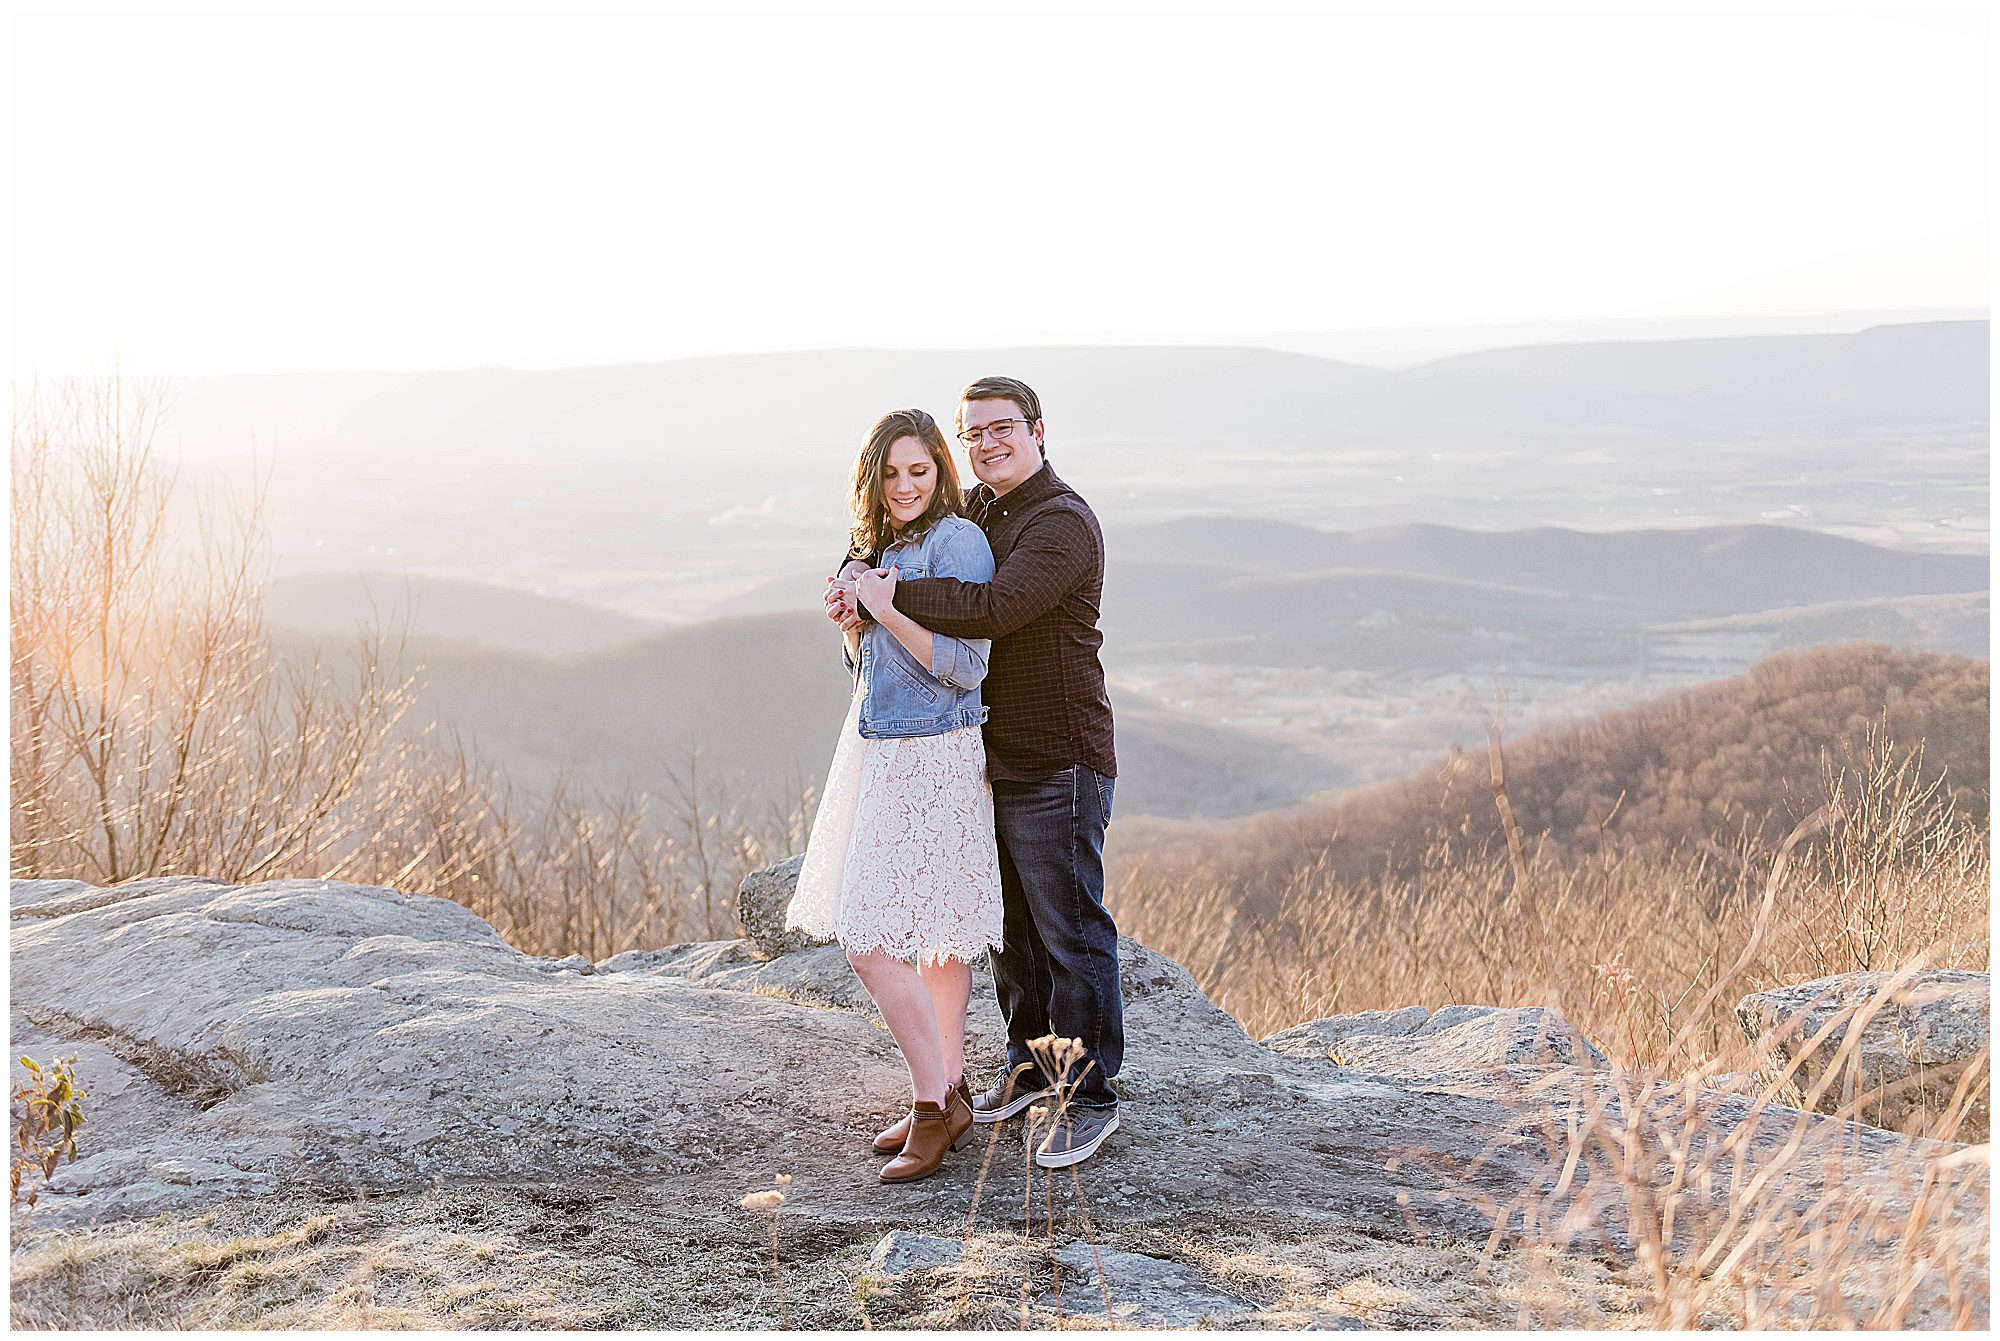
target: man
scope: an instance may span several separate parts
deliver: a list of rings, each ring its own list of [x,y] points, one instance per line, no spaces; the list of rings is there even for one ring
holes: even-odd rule
[[[979,484],[966,497],[966,513],[987,532],[997,565],[991,582],[969,583],[953,578],[896,579],[855,559],[839,575],[884,585],[896,608],[938,634],[993,639],[982,697],[990,712],[984,731],[1004,901],[1003,948],[990,953],[999,1005],[1007,1022],[1009,1072],[1025,1066],[1010,1088],[1006,1077],[973,1099],[974,1120],[987,1124],[1010,1118],[1055,1092],[1027,1042],[1050,1033],[1082,1040],[1083,1056],[1069,1071],[1075,1086],[1065,1116],[1035,1152],[1038,1165],[1057,1168],[1087,1159],[1118,1125],[1117,1098],[1109,1083],[1122,1062],[1123,1026],[1116,926],[1103,905],[1103,836],[1112,808],[1115,773],[1112,715],[1098,652],[1104,549],[1101,529],[1089,505],[1048,466],[1040,398],[1025,384],[1008,377],[975,380],[963,393],[955,422]],[[867,614],[838,587],[828,589],[828,617],[844,623]]]

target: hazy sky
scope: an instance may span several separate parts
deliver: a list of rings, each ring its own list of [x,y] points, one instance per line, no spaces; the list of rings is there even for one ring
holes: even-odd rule
[[[1821,4],[1487,6],[1160,4],[796,6],[397,4],[380,12],[259,2],[178,14],[160,6],[17,6],[12,49],[12,366],[17,373],[102,365],[115,350],[129,369],[176,372],[574,364],[823,345],[975,345],[1886,308],[1985,307],[1988,281],[1988,16],[1977,3],[1935,13],[1828,13]]]

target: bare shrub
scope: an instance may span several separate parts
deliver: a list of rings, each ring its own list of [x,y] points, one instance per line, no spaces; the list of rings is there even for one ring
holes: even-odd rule
[[[175,534],[178,475],[155,461],[154,438],[171,402],[167,385],[115,376],[36,385],[12,424],[10,873],[111,885],[143,876],[195,874],[242,882],[299,876],[378,884],[455,899],[487,919],[524,951],[602,957],[622,950],[737,934],[732,893],[743,875],[802,846],[814,797],[757,804],[693,755],[661,764],[663,792],[581,789],[566,768],[545,795],[524,795],[468,741],[405,725],[422,683],[422,663],[409,665],[409,629],[362,628],[346,657],[282,654],[263,620],[262,490],[243,502],[197,497],[192,539]]]
[[[448,744],[433,738],[393,783],[355,878],[455,899],[494,925],[511,943],[530,953],[604,958],[621,951],[738,935],[733,892],[744,876],[796,851],[809,827],[814,796],[807,791],[790,807],[757,800],[703,769],[698,753],[662,765],[670,794],[582,787],[572,766],[562,769],[545,795],[523,796],[499,768],[481,762],[472,747],[454,736]]]
[[[387,635],[379,633],[357,649],[358,678],[344,688],[323,664],[290,667],[273,655],[260,616],[256,566],[261,494],[230,528],[204,509],[193,546],[175,545],[168,524],[175,476],[155,467],[153,442],[168,400],[163,385],[114,377],[36,386],[13,424],[11,582],[11,869],[17,876],[60,875],[110,885],[142,875],[193,873],[244,881],[313,866],[354,833],[356,797],[410,699],[411,683],[393,669]]]
[[[1984,939],[1984,908],[1971,894],[1986,879],[1987,855],[1983,844],[1968,840],[1977,833],[1952,803],[1942,775],[1928,776],[1923,764],[1925,742],[1900,750],[1883,725],[1871,725],[1853,762],[1822,752],[1822,793],[1836,821],[1803,863],[1801,897],[1810,915],[1790,918],[1785,929],[1797,962],[1814,970],[1805,977],[1884,969],[1928,953],[1983,955],[1976,941]]]

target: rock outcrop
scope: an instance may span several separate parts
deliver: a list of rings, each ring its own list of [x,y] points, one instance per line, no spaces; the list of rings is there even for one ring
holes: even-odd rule
[[[1518,1068],[1608,1066],[1606,1056],[1559,1015],[1542,1008],[1448,1006],[1433,1012],[1415,1006],[1393,1011],[1376,1011],[1319,1019],[1270,1035],[1264,1045],[1289,1055],[1321,1058],[1372,1073],[1421,1079],[1449,1076],[1504,1075]]]
[[[855,1281],[872,1272],[913,1321],[967,1317],[923,1311],[969,1268],[952,1257],[888,1272],[867,1266],[884,1229],[971,1245],[988,1265],[1028,1246],[980,1242],[1033,1205],[1035,1225],[1057,1241],[1023,1270],[1069,1271],[1065,1309],[1139,1321],[1194,1318],[1245,1325],[1511,1325],[1511,1304],[1469,1282],[1496,1211],[1546,1193],[1557,1162],[1522,1103],[1538,1077],[1589,1076],[1602,1059],[1557,1016],[1468,1007],[1314,1022],[1260,1043],[1208,1000],[1182,966],[1128,939],[1120,941],[1128,1036],[1122,1129],[1071,1180],[1030,1182],[1017,1123],[993,1129],[931,1180],[884,1190],[866,1142],[907,1100],[900,1056],[837,946],[791,946],[768,933],[797,864],[764,872],[741,903],[750,937],[624,953],[600,962],[527,957],[460,905],[389,888],[296,878],[242,886],[198,878],[151,879],[103,890],[71,881],[16,881],[11,891],[13,1049],[42,1058],[74,1052],[89,1114],[76,1163],[61,1165],[33,1212],[15,1212],[16,1251],[70,1230],[249,1204],[425,1204],[531,1195],[578,1245],[613,1231],[674,1236],[680,1261],[723,1243],[738,1274],[764,1250],[740,1197],[791,1173],[781,1218],[799,1254],[786,1271],[805,1322],[857,1327]],[[1387,1260],[1429,1253],[1436,1278],[1468,1282],[1449,1309],[1336,1300],[1325,1263]],[[621,1294],[603,1324],[694,1326],[720,1318],[776,1318],[767,1290],[748,1303],[679,1293],[648,1312]],[[990,1077],[1004,1062],[1004,1034],[984,967],[977,969],[969,1028],[968,1075]],[[1740,1134],[1745,1159],[1788,1138],[1792,1126],[1718,1094],[1712,1120]],[[1851,1144],[1876,1170],[1921,1167],[1928,1144],[1860,1128]],[[1615,1205],[1605,1205],[1601,1252],[1624,1253]],[[1239,1244],[1235,1255],[1189,1253],[1191,1242]]]
[[[1747,996],[1736,1006],[1737,1019],[1749,1037],[1770,1049],[1773,1071],[1793,1073],[1783,1090],[1793,1101],[1912,1135],[1938,1135],[1941,1122],[1955,1126],[1958,1141],[1985,1142],[1990,1132],[1990,974],[1938,968],[1913,974],[1862,972],[1823,978]]]
[[[796,855],[765,869],[753,872],[740,883],[736,901],[739,924],[767,959],[826,943],[801,930],[785,927],[785,916],[804,858]]]

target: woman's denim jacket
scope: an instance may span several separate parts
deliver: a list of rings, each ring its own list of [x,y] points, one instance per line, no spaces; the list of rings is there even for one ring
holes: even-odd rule
[[[986,722],[988,711],[981,698],[980,684],[987,672],[991,638],[956,638],[934,633],[930,665],[925,664],[876,619],[863,622],[858,668],[842,640],[842,660],[857,677],[863,694],[858,723],[859,734],[868,739],[933,735]],[[898,568],[899,579],[942,575],[980,584],[992,580],[996,565],[983,529],[967,518],[947,513],[923,532],[887,546],[876,566]]]

